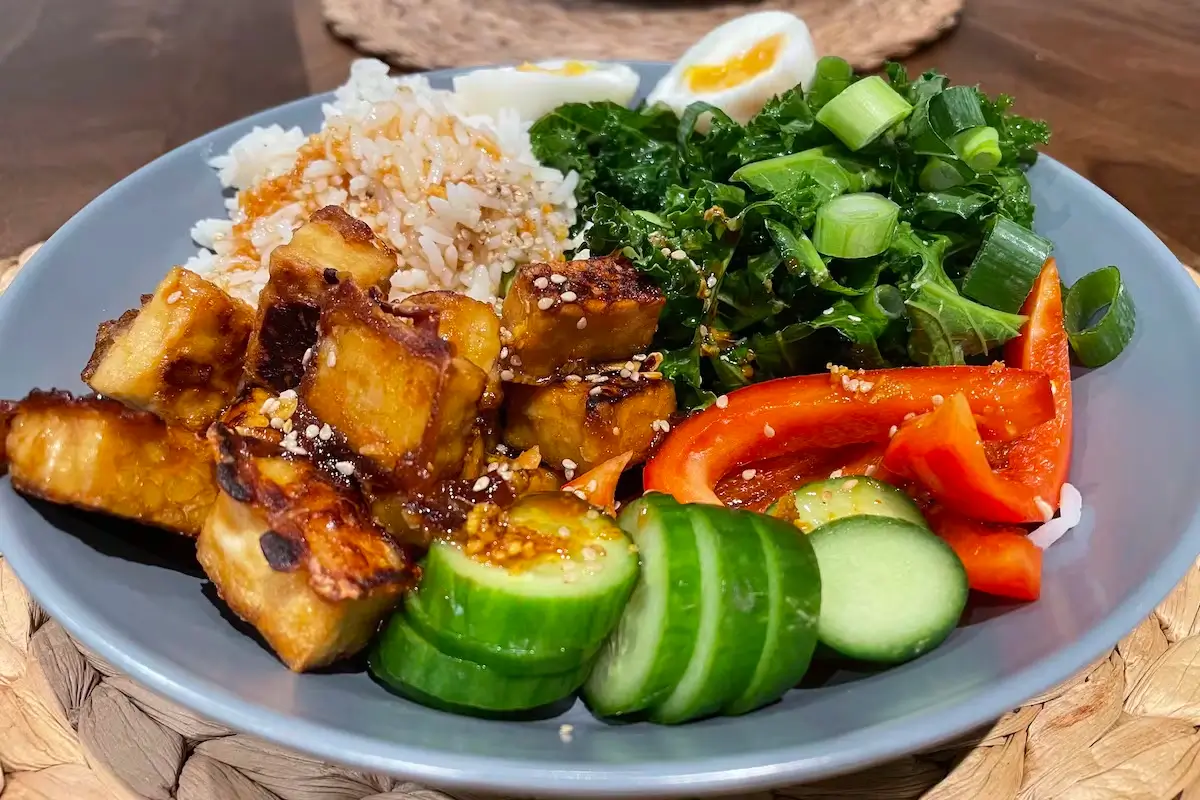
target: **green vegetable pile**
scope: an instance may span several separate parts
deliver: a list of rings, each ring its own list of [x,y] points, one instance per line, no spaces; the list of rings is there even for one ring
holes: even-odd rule
[[[1018,312],[1052,246],[1031,230],[1034,208],[1025,172],[1049,138],[1047,124],[1014,114],[1005,94],[993,99],[974,87],[953,86],[937,71],[910,80],[903,67],[889,63],[887,78],[857,76],[841,58],[824,58],[807,93],[799,86],[773,99],[744,127],[713,106],[696,102],[681,117],[662,107],[625,108],[611,103],[565,104],[538,121],[530,131],[535,154],[543,164],[579,173],[580,231],[592,256],[621,252],[660,285],[667,298],[655,344],[666,356],[661,370],[677,384],[681,405],[694,408],[750,382],[820,370],[828,361],[862,368],[975,363],[1018,334],[1024,319]],[[1116,334],[1126,342],[1132,331],[1132,309],[1126,330]]]

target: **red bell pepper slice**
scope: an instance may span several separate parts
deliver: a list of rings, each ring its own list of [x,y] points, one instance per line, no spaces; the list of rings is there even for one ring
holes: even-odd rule
[[[888,446],[883,463],[886,468],[904,477],[920,481],[939,503],[961,514],[985,521],[1008,523],[1039,522],[1045,519],[1048,506],[1035,489],[1004,477],[993,470],[983,446],[970,403],[963,394],[954,394],[945,400],[938,408],[903,425]]]
[[[989,438],[1012,438],[1053,417],[1054,404],[1049,381],[1042,374],[999,367],[925,367],[857,372],[836,370],[823,374],[780,379],[757,384],[729,393],[727,400],[685,420],[674,429],[645,468],[643,479],[646,490],[666,492],[681,502],[722,504],[713,489],[720,477],[753,462],[818,447],[837,447],[864,442],[886,442],[891,428],[900,424],[906,416],[925,413],[934,407],[934,397],[963,392]]]
[[[1025,601],[1037,600],[1040,595],[1042,568],[1042,550],[1030,541],[1025,529],[1015,526],[994,525],[965,517],[941,507],[935,506],[926,510],[926,517],[933,531],[951,546],[964,564],[970,588],[985,593]]]
[[[591,505],[604,509],[610,514],[615,513],[617,485],[623,472],[632,458],[634,451],[627,451],[601,463],[563,486],[562,491],[580,491]]]
[[[1023,310],[1030,317],[1022,336],[1010,344],[1005,354],[1015,366],[1048,375],[1054,393],[1054,417],[1009,442],[984,449],[966,400],[955,400],[904,427],[890,444],[883,464],[889,469],[922,482],[940,503],[963,514],[986,521],[1006,523],[1042,522],[1055,511],[1069,465],[1071,442],[1071,395],[1068,341],[1063,322],[1060,282],[1053,258],[1046,263]]]

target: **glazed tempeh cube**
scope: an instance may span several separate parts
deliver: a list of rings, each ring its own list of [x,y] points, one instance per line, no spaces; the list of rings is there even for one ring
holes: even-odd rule
[[[93,397],[75,398],[64,392],[34,392],[18,404],[6,442],[13,486],[23,493],[59,503],[102,512],[193,536],[197,535],[217,495],[211,452],[203,438],[183,429],[170,426],[148,412],[131,410],[114,400]]]
[[[270,277],[259,298],[258,314],[246,361],[246,372],[252,382],[280,391],[297,387],[303,373],[305,355],[316,342],[321,304],[330,287],[340,279],[348,278],[364,288],[376,287],[386,292],[390,278],[397,268],[396,254],[375,236],[367,224],[352,217],[339,207],[329,206],[316,211],[307,223],[295,231],[290,242],[275,249],[270,258]]]
[[[676,409],[674,389],[671,381],[614,377],[603,383],[576,380],[537,386],[514,384],[508,388],[506,406],[505,444],[517,448],[538,447],[546,461],[552,464],[574,463],[577,470],[583,471],[626,451],[633,451],[632,465],[645,460],[659,431],[661,421],[669,419]]]
[[[371,519],[357,493],[334,485],[307,460],[260,453],[262,443],[242,439],[219,423],[209,432],[218,460],[217,473],[221,492],[197,542],[197,557],[222,598],[237,615],[255,627],[290,670],[303,671],[327,665],[362,649],[414,579],[413,561]]]
[[[645,350],[653,338],[665,299],[657,287],[622,257],[608,257],[581,261],[534,264],[521,268],[504,300],[502,322],[511,339],[506,342],[512,355],[501,367],[509,366],[515,374],[537,379],[553,375],[561,368],[583,363],[623,359]]]
[[[437,335],[436,327],[396,316],[388,304],[368,296],[352,283],[346,281],[330,294],[322,313],[320,339],[299,391],[301,399],[315,415],[341,433],[353,450],[374,464],[378,472],[397,476],[407,488],[461,472],[487,376],[466,358],[454,355],[451,346]]]
[[[6,443],[8,433],[10,429],[12,420],[17,410],[17,403],[10,401],[0,401],[0,476],[3,476],[7,471],[8,463]]]
[[[254,319],[253,309],[194,273],[175,266],[141,307],[99,327],[95,350],[81,377],[95,392],[157,415],[167,422],[195,431],[204,431],[234,399],[242,373],[242,365]]]
[[[491,306],[460,293],[448,291],[431,291],[410,296],[398,305],[399,312],[414,318],[423,313],[436,317],[438,335],[455,347],[455,354],[468,360],[488,376],[488,391],[483,404],[487,408],[499,404],[499,359],[501,350],[500,321]]]

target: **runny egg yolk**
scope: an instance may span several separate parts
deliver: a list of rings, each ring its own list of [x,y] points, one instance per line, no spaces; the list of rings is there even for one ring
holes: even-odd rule
[[[594,66],[580,61],[566,61],[560,67],[550,68],[527,62],[516,67],[517,71],[528,72],[534,72],[558,75],[569,77],[576,77],[594,71]]]
[[[688,88],[694,92],[714,92],[729,89],[740,85],[771,68],[784,44],[785,34],[779,33],[762,40],[746,51],[731,57],[723,63],[697,65],[686,68],[684,77]]]

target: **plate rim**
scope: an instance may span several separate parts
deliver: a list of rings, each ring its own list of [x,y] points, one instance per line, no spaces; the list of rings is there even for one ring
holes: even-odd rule
[[[1077,640],[1049,658],[1037,662],[966,699],[824,740],[832,755],[796,755],[813,745],[785,746],[753,753],[672,764],[669,770],[654,769],[655,764],[598,764],[585,770],[389,743],[250,704],[220,690],[204,692],[169,676],[180,667],[129,639],[65,590],[16,537],[16,547],[4,549],[4,557],[24,584],[57,589],[45,599],[29,592],[75,639],[139,683],[209,719],[315,758],[358,769],[405,777],[438,788],[582,797],[706,795],[733,791],[760,790],[840,775],[922,750],[974,729],[1072,676],[1112,648],[1167,596],[1187,573],[1200,549],[1200,498],[1169,556],[1146,576],[1133,594]],[[172,159],[246,126],[272,124],[275,116],[333,97],[330,91],[288,101],[231,122],[166,152],[106,189],[63,224],[23,268],[0,301],[0,309],[21,301],[32,274],[53,258],[58,243],[70,238],[107,197]],[[1040,155],[1052,173],[1080,184],[1098,197],[1102,209],[1125,219],[1139,246],[1180,267],[1163,277],[1185,295],[1194,319],[1200,320],[1200,293],[1177,258],[1140,219],[1104,190],[1054,158]],[[475,67],[412,73],[424,76],[452,75]],[[628,65],[661,67],[665,62],[627,61]],[[1,537],[9,526],[5,519],[0,526]]]

